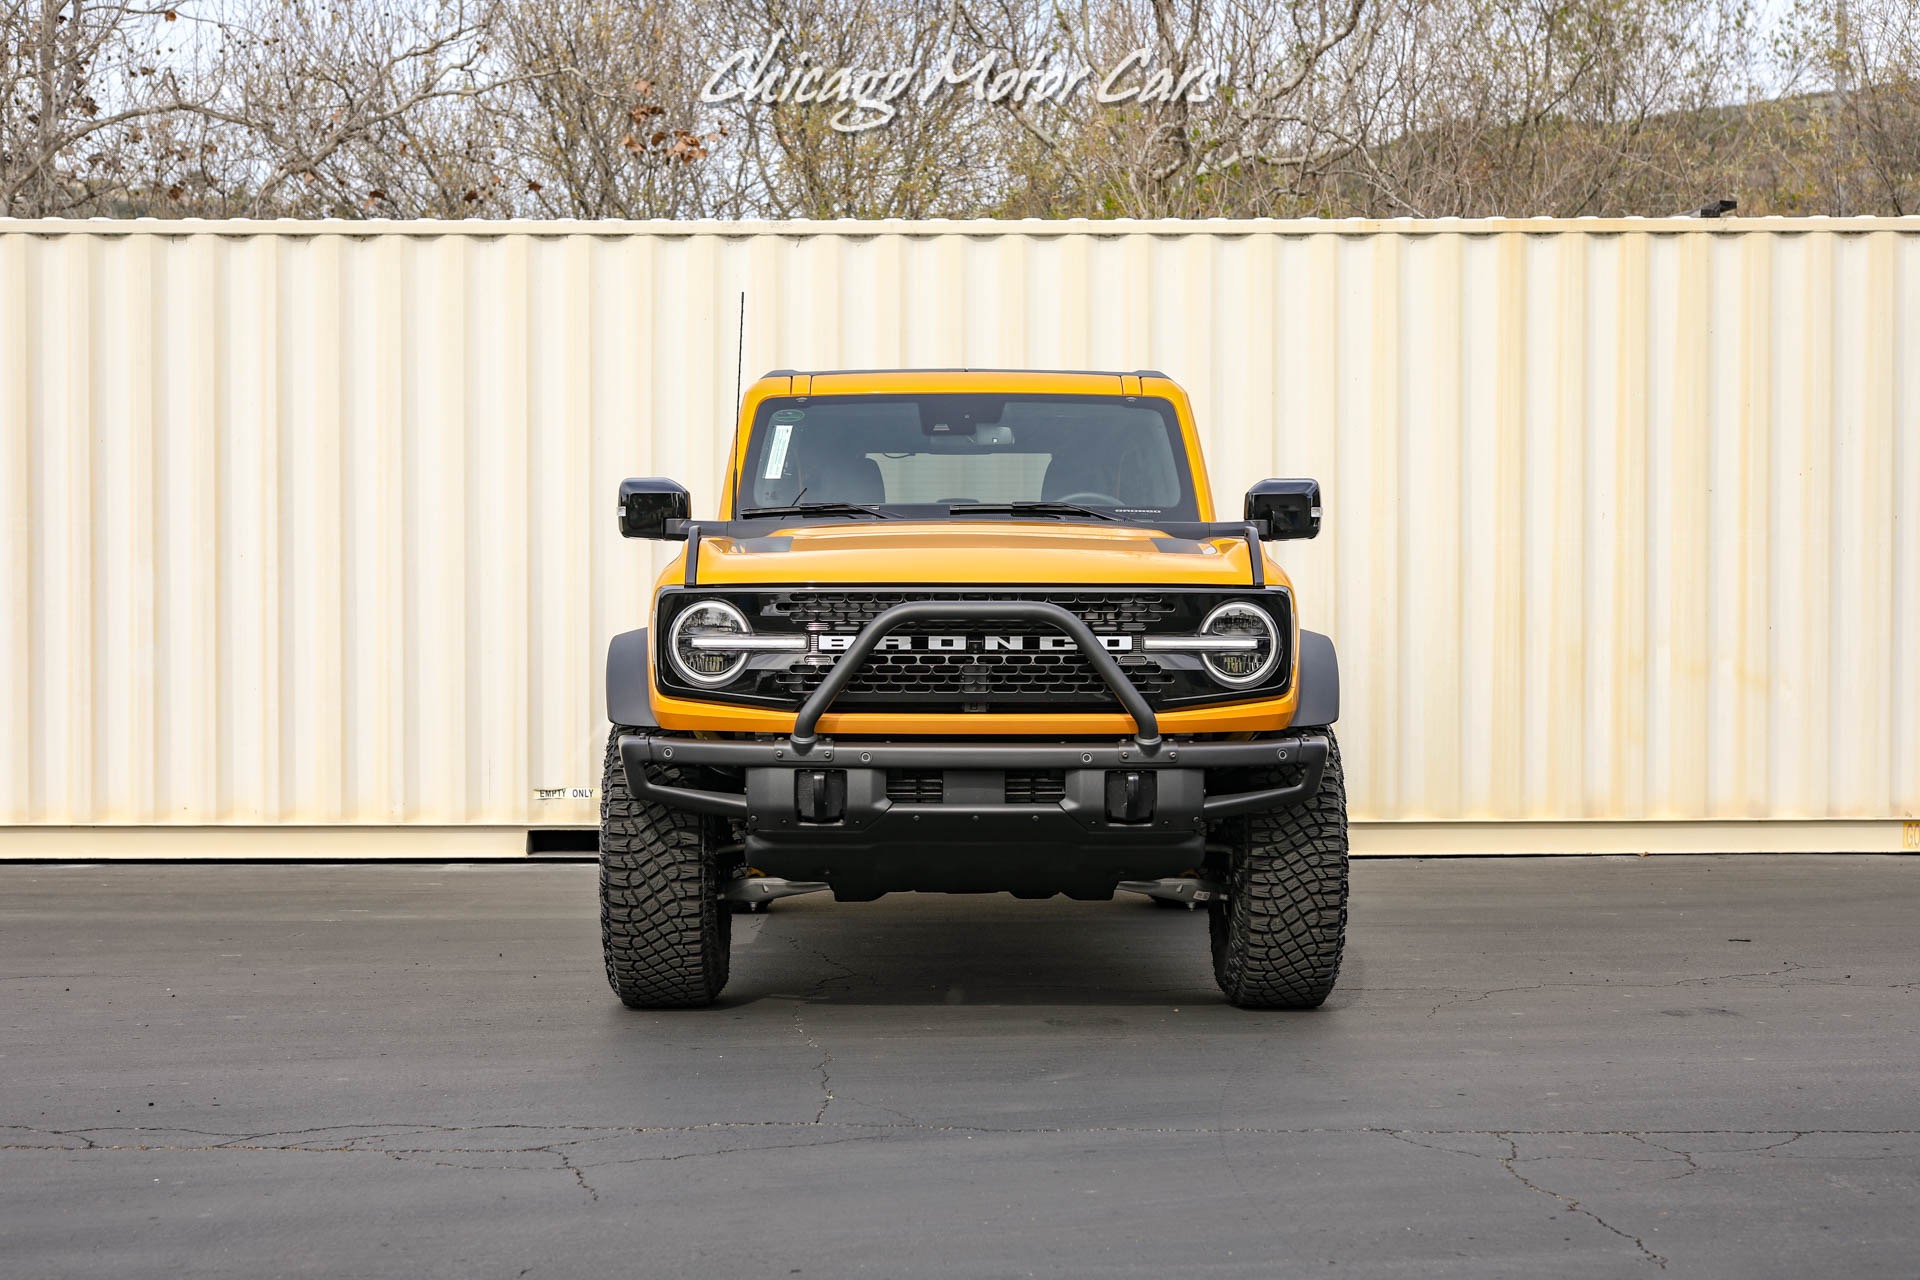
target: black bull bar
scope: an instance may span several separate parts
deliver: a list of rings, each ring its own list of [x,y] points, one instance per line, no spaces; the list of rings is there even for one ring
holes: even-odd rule
[[[797,802],[825,783],[825,774],[854,772],[882,779],[885,770],[1062,770],[1091,787],[1094,776],[1153,774],[1167,783],[1156,792],[1176,810],[1151,825],[1186,826],[1299,803],[1317,793],[1331,744],[1325,729],[1303,729],[1240,742],[1171,742],[1161,738],[1153,709],[1084,620],[1061,606],[1042,601],[912,601],[889,607],[868,623],[799,710],[792,733],[784,739],[708,740],[644,733],[622,735],[618,745],[633,794],[671,807],[760,823],[790,820]],[[886,635],[901,626],[916,622],[984,619],[1040,622],[1057,628],[1071,639],[1135,724],[1133,736],[1110,743],[1081,742],[869,740],[840,744],[817,734],[818,723]],[[1200,770],[1279,766],[1299,769],[1297,778],[1282,786],[1201,797]],[[648,766],[754,770],[743,791],[711,790],[655,781]],[[858,805],[860,796],[873,811],[953,812],[960,805],[904,805],[886,801],[883,780],[878,787],[853,785],[847,790]],[[964,813],[1029,813],[1035,807],[984,802],[966,805]]]

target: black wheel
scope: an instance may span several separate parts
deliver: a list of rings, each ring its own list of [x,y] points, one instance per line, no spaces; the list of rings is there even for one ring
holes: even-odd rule
[[[603,775],[600,847],[600,898],[603,947],[609,984],[625,1005],[638,1010],[708,1006],[719,994],[728,979],[732,916],[719,897],[720,879],[705,818],[633,798],[616,744],[623,730],[616,726],[609,738]]]
[[[1226,822],[1214,835],[1232,849],[1223,871],[1229,894],[1225,904],[1209,904],[1210,930],[1216,979],[1229,1002],[1244,1009],[1312,1009],[1322,1004],[1334,988],[1342,957],[1348,898],[1348,829],[1341,762],[1337,742],[1332,743],[1317,795],[1301,805]],[[1283,785],[1279,769],[1244,780],[1252,787]]]

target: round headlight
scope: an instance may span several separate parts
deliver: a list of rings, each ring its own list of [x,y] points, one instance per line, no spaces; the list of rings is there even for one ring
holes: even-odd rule
[[[1271,616],[1266,610],[1250,603],[1232,602],[1217,607],[1207,616],[1200,629],[1203,636],[1226,638],[1247,643],[1237,650],[1206,652],[1203,660],[1210,673],[1220,682],[1236,686],[1253,685],[1268,677],[1279,655],[1278,633]]]
[[[681,610],[669,630],[668,650],[678,674],[693,683],[704,686],[717,686],[734,680],[746,666],[748,655],[744,650],[725,647],[709,647],[713,641],[748,635],[751,629],[744,615],[732,604],[719,600],[704,600]]]

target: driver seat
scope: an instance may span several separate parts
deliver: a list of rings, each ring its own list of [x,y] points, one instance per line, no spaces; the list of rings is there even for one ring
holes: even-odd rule
[[[1071,494],[1089,492],[1106,493],[1116,497],[1126,496],[1107,487],[1116,483],[1112,461],[1075,453],[1059,453],[1052,456],[1043,475],[1040,494],[1041,501],[1058,501]]]
[[[803,502],[841,502],[862,505],[878,504],[886,500],[884,477],[879,465],[847,438],[816,429],[800,432],[795,442],[792,468],[796,494],[804,492]]]
[[[885,501],[884,478],[878,463],[868,457],[858,457],[839,462],[835,470],[823,473],[817,481],[809,485],[803,501],[833,501],[864,505],[874,505]]]

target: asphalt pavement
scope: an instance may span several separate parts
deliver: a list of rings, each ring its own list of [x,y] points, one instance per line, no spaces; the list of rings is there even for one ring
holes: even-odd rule
[[[669,1014],[626,1012],[603,984],[591,865],[0,866],[0,1272],[11,1280],[45,1277],[659,1277],[1920,1276],[1920,859],[1780,856],[1358,862],[1348,963],[1333,1001],[1314,1014],[1247,1013],[1223,1006],[1210,978],[1204,916],[1145,904],[898,896],[863,905],[797,898],[738,924],[732,986],[717,1009]]]

